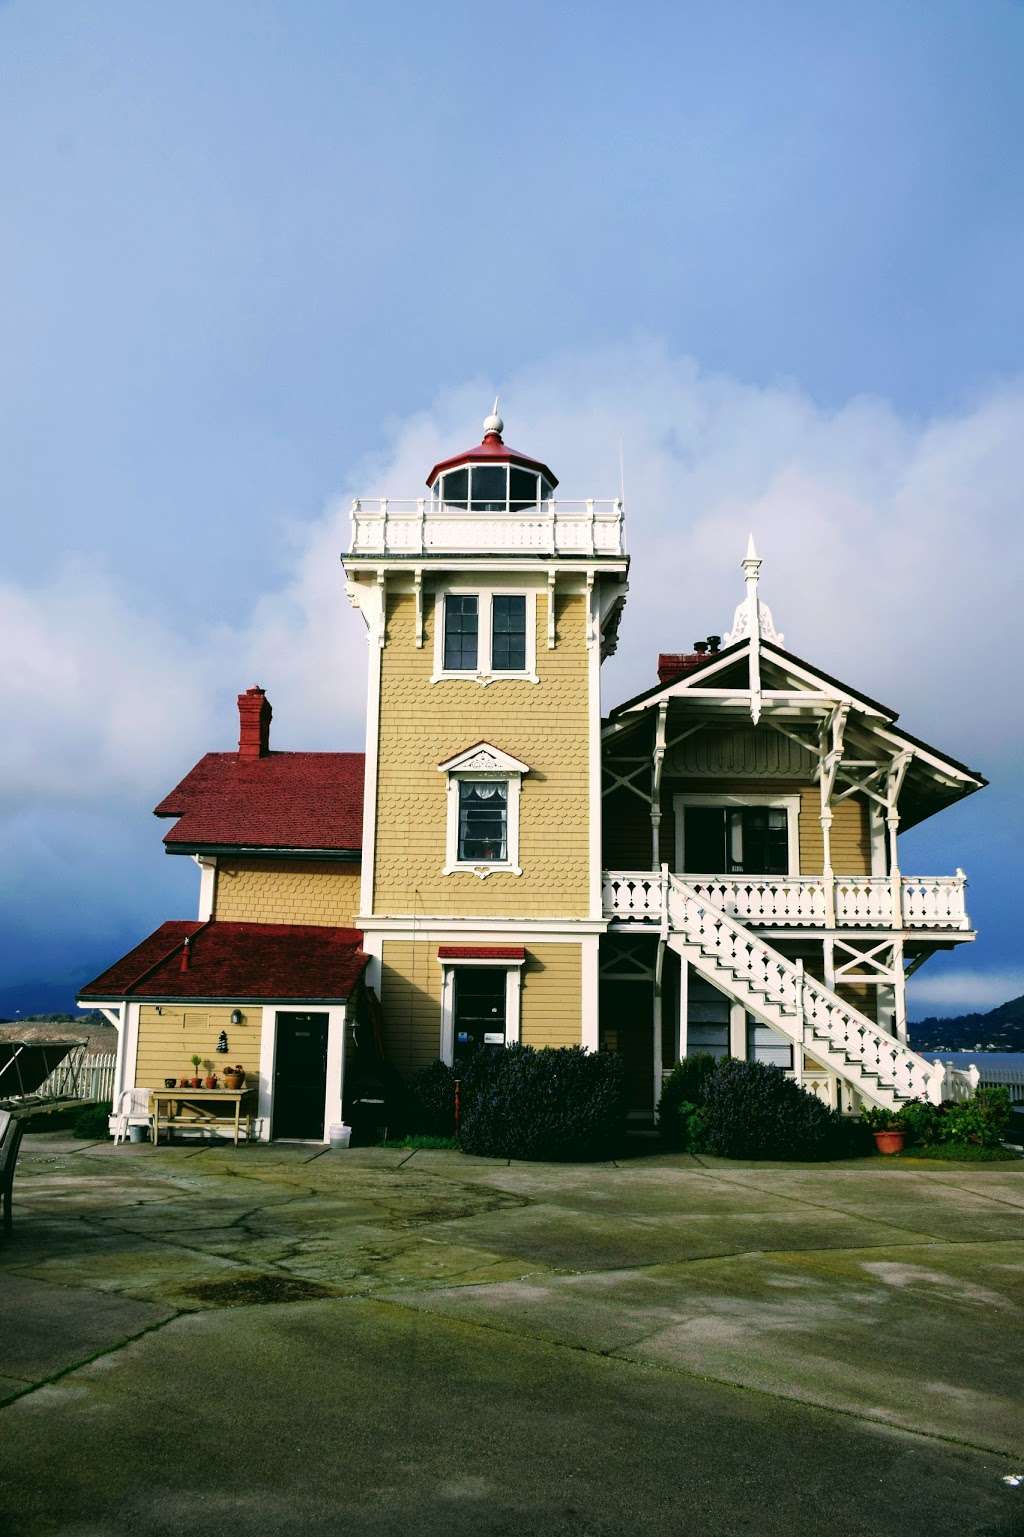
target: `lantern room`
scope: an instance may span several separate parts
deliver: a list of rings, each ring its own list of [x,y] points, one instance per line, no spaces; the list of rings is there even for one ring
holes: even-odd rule
[[[506,445],[502,439],[503,423],[495,402],[494,411],[483,422],[483,441],[475,447],[436,464],[426,479],[434,504],[459,509],[481,512],[516,512],[537,506],[551,498],[559,481],[546,465]]]

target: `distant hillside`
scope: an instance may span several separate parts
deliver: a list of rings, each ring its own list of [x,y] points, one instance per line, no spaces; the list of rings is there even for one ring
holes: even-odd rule
[[[945,1017],[929,1017],[909,1025],[911,1044],[918,1050],[993,1050],[1005,1052],[1024,1052],[1024,995],[1001,1005],[987,1012]]]

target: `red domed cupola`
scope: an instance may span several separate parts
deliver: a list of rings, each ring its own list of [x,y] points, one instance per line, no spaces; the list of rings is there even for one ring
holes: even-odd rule
[[[494,411],[483,423],[484,437],[479,445],[434,465],[426,480],[435,502],[456,508],[495,512],[514,511],[533,506],[551,497],[558,481],[547,465],[505,445],[502,438],[503,422],[497,411],[498,403],[495,399]]]

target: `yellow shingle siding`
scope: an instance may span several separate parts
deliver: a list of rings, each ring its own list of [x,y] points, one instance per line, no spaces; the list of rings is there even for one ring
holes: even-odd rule
[[[322,925],[336,927],[353,927],[359,903],[359,865],[327,861],[242,860],[218,864],[213,917],[223,921]]]
[[[437,959],[438,947],[436,943],[389,940],[382,945],[381,992],[385,1046],[388,1059],[400,1072],[406,1073],[438,1059],[441,1047],[441,1007],[442,969]]]
[[[388,940],[382,946],[381,991],[385,1045],[389,1061],[404,1074],[438,1059],[441,1047],[442,967],[438,960],[438,943]],[[581,1043],[582,995],[581,946],[571,943],[539,943],[528,946],[522,972],[520,1014],[522,1043],[538,1047],[573,1045]]]
[[[581,947],[574,944],[549,943],[530,946],[522,973],[521,1014],[521,1042],[535,1047],[579,1045],[581,1041],[582,989]]]
[[[583,916],[588,907],[588,657],[585,632],[586,600],[581,594],[556,597],[557,648],[548,650],[546,636],[546,593],[539,593],[536,606],[538,684],[506,679],[483,687],[470,679],[432,683],[434,604],[425,602],[423,648],[414,644],[415,603],[412,595],[395,595],[388,600],[387,643],[382,656],[374,909],[379,914],[471,914],[483,916]],[[520,807],[520,876],[497,872],[484,881],[469,873],[442,876],[446,845],[446,777],[436,765],[484,739],[531,766],[523,779]]]
[[[259,1007],[241,1005],[245,1023],[235,1027],[229,1022],[233,1005],[184,1007],[169,1004],[160,1006],[142,1005],[140,1009],[135,1087],[162,1088],[165,1077],[193,1077],[192,1054],[199,1054],[204,1064],[200,1071],[205,1075],[208,1062],[219,1075],[229,1065],[241,1064],[245,1068],[249,1085],[258,1082],[260,1060],[262,1011]],[[220,1054],[215,1050],[221,1030],[227,1031],[230,1047],[228,1054]]]

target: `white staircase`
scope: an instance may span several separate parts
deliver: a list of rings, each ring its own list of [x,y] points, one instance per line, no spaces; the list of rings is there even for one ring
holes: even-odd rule
[[[893,1108],[911,1099],[923,1098],[938,1104],[942,1096],[943,1069],[924,1059],[822,983],[806,975],[801,964],[788,959],[674,874],[668,882],[669,945],[707,980],[741,1004],[751,1014],[809,1052],[819,1062],[831,1068],[868,1103]]]

